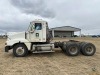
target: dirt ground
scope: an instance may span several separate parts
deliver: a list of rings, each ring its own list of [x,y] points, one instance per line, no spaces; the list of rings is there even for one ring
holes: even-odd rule
[[[75,57],[71,57],[66,55],[59,49],[56,50],[56,52],[52,53],[34,54],[30,54],[26,57],[19,57],[21,58],[15,57],[13,55],[11,50],[9,53],[5,53],[4,50],[4,45],[6,40],[4,39],[0,39],[0,75],[100,75],[100,38],[70,38],[72,39],[82,41],[87,41],[92,43],[96,45],[97,50],[94,56],[85,56],[81,54],[80,55]],[[55,41],[59,41],[59,40],[63,41],[67,39],[55,39]],[[69,40],[68,37],[67,40]]]

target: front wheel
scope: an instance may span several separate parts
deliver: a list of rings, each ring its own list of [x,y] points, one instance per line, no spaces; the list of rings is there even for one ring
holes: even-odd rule
[[[26,46],[23,44],[16,44],[13,49],[13,54],[17,57],[23,57],[27,55],[28,54],[28,50]]]

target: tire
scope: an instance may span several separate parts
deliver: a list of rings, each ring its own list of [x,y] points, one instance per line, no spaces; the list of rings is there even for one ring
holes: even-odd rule
[[[82,46],[85,44],[87,43],[85,42],[80,42],[79,45],[80,50],[81,54],[85,55],[84,54],[82,50]]]
[[[82,50],[81,50],[84,55],[86,56],[90,56],[94,55],[96,51],[96,47],[91,43],[86,43],[82,46]]]
[[[27,55],[28,54],[28,50],[26,46],[23,44],[16,44],[13,49],[13,52],[14,56],[19,57],[23,57]]]
[[[70,42],[66,44],[66,54],[70,56],[77,56],[79,53],[79,47],[76,43],[72,42]]]
[[[85,42],[80,42],[79,45],[81,49],[83,45],[87,43]]]
[[[63,45],[62,47],[59,48],[61,48],[64,53],[65,51],[65,49]]]
[[[61,47],[60,47],[64,53],[66,50],[66,43],[63,42]]]

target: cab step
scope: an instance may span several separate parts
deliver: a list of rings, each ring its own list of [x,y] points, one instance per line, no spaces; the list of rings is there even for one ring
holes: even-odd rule
[[[56,51],[33,51],[35,52],[31,52],[34,53],[51,53]]]

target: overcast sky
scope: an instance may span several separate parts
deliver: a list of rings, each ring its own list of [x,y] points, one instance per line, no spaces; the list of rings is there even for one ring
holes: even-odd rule
[[[65,26],[71,26],[79,28],[83,29],[82,30],[82,34],[100,34],[100,0],[0,0],[0,33],[10,32],[14,31],[22,31],[27,30],[28,27],[30,22],[31,21],[35,19],[41,19],[45,20],[49,22],[49,26],[50,28],[54,27]]]

